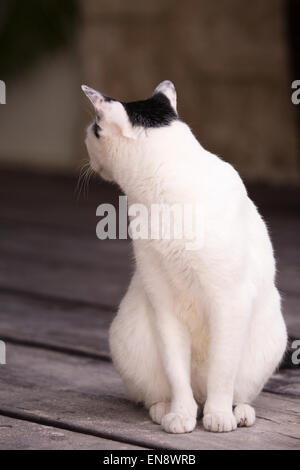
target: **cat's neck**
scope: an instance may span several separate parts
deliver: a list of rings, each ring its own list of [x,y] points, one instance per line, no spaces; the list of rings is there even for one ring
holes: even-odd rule
[[[154,203],[161,203],[189,198],[189,193],[199,186],[199,182],[204,172],[205,162],[208,158],[209,153],[204,150],[186,125],[182,123],[175,123],[168,129],[150,131],[157,134],[157,139],[147,139],[147,135],[138,142],[132,143],[128,141],[120,159],[114,163],[114,177],[130,202],[148,205]]]

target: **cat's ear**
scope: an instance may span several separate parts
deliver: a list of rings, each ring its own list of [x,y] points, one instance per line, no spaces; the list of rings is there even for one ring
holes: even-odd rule
[[[97,113],[100,110],[101,104],[103,100],[103,96],[97,91],[85,85],[82,85],[81,88],[93,105]]]
[[[174,84],[170,81],[168,80],[164,80],[166,81],[161,82],[155,89],[152,96],[157,93],[163,93],[169,100],[172,106],[177,113],[177,96]]]
[[[108,133],[112,131],[114,132],[118,131],[125,137],[132,138],[136,138],[126,112],[123,105],[120,102],[107,97],[99,92],[85,85],[82,85],[81,88],[93,105],[100,123],[101,128]]]

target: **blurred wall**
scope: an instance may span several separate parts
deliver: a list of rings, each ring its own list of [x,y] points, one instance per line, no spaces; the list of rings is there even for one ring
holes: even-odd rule
[[[5,105],[0,105],[0,159],[1,163],[14,168],[27,167],[39,170],[69,171],[78,157],[78,152],[76,148],[79,122],[80,87],[79,68],[77,53],[73,48],[69,48],[53,56],[48,57],[32,69],[28,73],[6,83],[7,95]]]
[[[208,0],[154,0],[150,2],[135,0],[81,0],[84,22],[81,44],[84,81],[108,95],[123,100],[140,99],[149,95],[160,80],[169,79],[173,80],[177,88],[179,113],[188,122],[203,145],[233,163],[242,174],[249,179],[283,183],[299,181],[299,170],[295,110],[290,100],[291,95],[284,4],[283,0],[253,0],[249,2],[237,0],[228,0],[215,2]]]
[[[161,80],[171,79],[177,87],[179,114],[190,124],[203,146],[232,162],[246,179],[282,183],[299,182],[299,154],[297,146],[296,109],[291,103],[288,52],[285,21],[284,0],[253,0],[249,2],[237,0],[226,0],[215,2],[208,0],[150,0],[79,0],[82,14],[81,28],[73,47],[41,62],[30,72],[7,84],[7,105],[0,105],[0,162],[16,167],[23,166],[54,171],[77,171],[80,160],[87,156],[83,143],[85,126],[91,120],[92,110],[79,88],[80,83],[86,83],[115,98],[130,100],[147,97]]]

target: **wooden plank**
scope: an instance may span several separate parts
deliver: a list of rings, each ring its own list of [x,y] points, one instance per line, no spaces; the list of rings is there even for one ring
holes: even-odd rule
[[[130,269],[127,256],[131,253],[128,244],[112,241],[105,243],[96,240],[95,230],[97,219],[95,214],[97,205],[103,202],[110,202],[117,206],[119,191],[116,187],[102,182],[92,184],[89,200],[77,202],[74,196],[75,182],[73,178],[42,177],[32,174],[24,176],[18,173],[8,173],[0,176],[0,207],[4,225],[0,234],[2,242],[1,256],[13,260],[17,255],[19,263],[15,271],[24,271],[23,263],[33,262],[32,268],[38,270],[37,262],[55,265],[59,269],[60,265],[74,266],[74,270],[89,263],[101,274],[110,267],[105,264],[105,259],[114,264],[115,271],[124,270],[128,273]],[[290,294],[300,297],[300,267],[296,260],[300,258],[299,236],[300,230],[300,218],[294,214],[287,213],[273,214],[266,216],[278,260],[278,286],[287,299]],[[5,285],[10,285],[15,279],[10,277]],[[16,278],[16,286],[21,289],[20,279]],[[261,194],[267,194],[266,190],[258,188]],[[104,255],[108,252],[112,253],[112,257]],[[44,281],[52,280],[51,276]],[[119,255],[122,258],[118,264]]]
[[[31,226],[22,226],[17,229],[14,224],[8,224],[0,228],[0,255],[2,271],[0,269],[0,287],[17,289],[22,291],[35,292],[48,296],[58,297],[109,306],[116,308],[127,287],[133,269],[132,254],[130,243],[124,240],[111,240],[101,241],[97,239],[95,234],[88,236],[62,232],[45,228],[33,231]],[[289,253],[290,265],[283,256],[279,270],[279,285],[298,293],[283,295],[283,308],[290,334],[296,337],[300,337],[300,315],[298,314],[300,305],[300,270],[296,262],[296,253]],[[29,268],[31,275],[26,275]]]
[[[38,202],[35,195],[39,194],[44,201],[66,201],[75,200],[78,195],[76,190],[79,178],[79,172],[73,175],[67,175],[43,173],[36,173],[28,171],[24,172],[20,172],[6,171],[1,167],[0,180],[0,203],[2,199],[21,202],[24,198],[28,201]],[[105,181],[96,175],[90,181],[88,194],[89,200],[98,200],[100,194],[112,194],[120,191],[117,185],[112,184]],[[79,203],[86,203],[85,194],[81,193],[79,199]]]
[[[274,213],[266,218],[267,225],[273,242],[275,254],[277,262],[277,272],[278,286],[284,297],[288,299],[291,294],[300,297],[300,264],[299,266],[300,254],[299,238],[300,232],[300,220],[299,213],[278,214]]]
[[[1,268],[0,273],[0,286],[6,288],[12,288],[30,292],[36,292],[45,295],[102,304],[112,306],[117,306],[128,285],[132,269],[132,258],[130,244],[125,240],[98,240],[94,231],[90,237],[62,233],[46,229],[32,230],[32,227],[7,227],[0,228],[0,236],[1,240],[0,249]]]
[[[293,396],[300,398],[300,376],[299,369],[293,369],[281,371],[273,375],[266,385],[264,390],[279,394]]]
[[[109,359],[108,342],[108,329],[113,317],[113,313],[97,306],[85,305],[69,301],[58,301],[22,295],[11,294],[0,292],[0,309],[1,315],[0,338],[16,342],[41,345],[46,348],[55,349],[67,352],[87,355],[94,357]]]
[[[295,214],[299,213],[300,205],[299,190],[299,186],[292,185],[286,186],[275,186],[262,183],[247,183],[246,186],[250,197],[255,203],[262,213],[271,214],[277,214],[279,213],[285,215],[289,213]]]
[[[117,450],[140,450],[143,448],[120,442],[93,436],[45,425],[30,422],[0,415],[0,450]]]
[[[124,261],[122,272],[115,267],[114,255],[111,255],[112,264],[109,269],[106,263],[101,264],[101,257],[97,258],[97,263],[88,267],[66,261],[62,258],[58,261],[43,262],[39,259],[15,259],[8,253],[1,256],[0,285],[0,289],[11,289],[23,292],[36,293],[47,297],[60,298],[75,301],[94,304],[115,310],[126,291],[133,269],[132,263],[128,260]],[[283,295],[283,311],[290,335],[300,338],[300,317],[299,313],[300,299],[293,294]],[[114,244],[115,240],[110,242]]]
[[[299,415],[300,409],[299,400],[292,397],[287,398],[270,394],[260,396],[260,417],[254,427],[248,429],[242,428],[232,433],[222,435],[205,432],[200,422],[195,431],[187,435],[170,435],[163,432],[159,426],[151,423],[145,410],[134,405],[127,398],[120,380],[111,364],[80,357],[68,356],[60,353],[40,350],[38,354],[35,348],[8,345],[7,358],[8,364],[1,368],[0,383],[0,413],[14,412],[27,419],[45,424],[43,420],[51,420],[58,423],[60,428],[71,426],[81,432],[97,435],[103,438],[123,439],[132,444],[153,448],[184,449],[299,449],[300,429]],[[270,415],[264,410],[270,407],[272,413],[276,413],[277,422],[269,419]],[[271,406],[274,399],[278,402]]]
[[[89,268],[95,272],[103,273],[115,270],[117,274],[129,275],[133,268],[131,247],[129,241],[121,240],[111,240],[101,241],[96,238],[95,228],[97,223],[96,219],[91,226],[89,234],[84,236],[77,233],[65,233],[58,230],[56,226],[50,229],[48,227],[20,226],[6,222],[1,228],[1,240],[0,251],[3,264],[7,260],[19,263],[20,267],[24,264],[32,264],[34,269],[38,269],[40,265],[50,265],[58,269],[62,266],[71,266],[74,270]],[[291,247],[282,253],[275,247],[278,260],[277,284],[284,298],[288,299],[290,295],[300,298],[300,268],[297,262],[300,257],[300,248]],[[8,278],[7,283],[12,283],[14,279]],[[6,269],[5,263],[2,269]]]
[[[35,201],[37,192],[42,196],[44,200],[64,200],[74,196],[74,191],[77,184],[80,167],[75,175],[60,175],[30,172],[16,171],[2,168],[0,175],[0,196],[17,201],[23,201],[24,196],[28,198],[31,196]],[[291,214],[299,214],[299,187],[277,187],[252,183],[246,185],[250,196],[258,207],[261,213],[267,218],[279,214],[285,216]],[[90,183],[89,200],[99,197],[99,193],[107,191],[111,193],[113,185],[105,182],[96,176]],[[81,203],[84,200],[80,199]]]
[[[299,297],[300,289],[300,272],[299,268],[296,263],[299,258],[298,256],[295,256],[294,260],[289,263],[283,259],[278,264],[277,281],[277,285],[282,296],[285,299],[289,298],[290,295],[294,297]]]
[[[94,263],[88,262],[83,259],[76,258],[76,253],[84,249],[88,250],[91,244],[80,243],[73,245],[74,255],[72,262],[72,252],[66,250],[65,256],[61,255],[57,246],[58,255],[46,254],[47,252],[46,244],[44,250],[36,251],[35,255],[18,253],[15,257],[9,250],[0,251],[1,260],[0,283],[1,288],[11,288],[24,291],[35,292],[48,296],[60,297],[68,299],[88,302],[111,306],[117,306],[128,285],[132,268],[129,256],[128,246],[124,246],[124,250],[118,248],[123,242],[114,241],[99,243],[98,248],[93,251],[94,257]],[[47,242],[51,246],[51,238]],[[58,246],[60,241],[56,239]],[[110,242],[114,245],[109,247]]]
[[[287,327],[289,334],[295,337],[300,339],[300,297],[291,294],[287,295],[282,295],[282,308]]]
[[[2,339],[17,343],[35,345],[41,347],[58,350],[80,355],[86,355],[96,358],[110,360],[108,344],[108,329],[115,313],[109,309],[105,309],[99,305],[86,304],[82,302],[52,299],[21,293],[0,291],[0,316],[1,320],[0,335]]]
[[[19,260],[12,261],[2,258],[1,263],[2,269],[0,271],[0,287],[3,289],[12,289],[30,292],[36,292],[47,297],[61,298],[73,301],[83,302],[97,304],[105,307],[116,308],[126,290],[129,280],[119,275],[117,271],[105,272],[96,270],[84,271],[79,268],[76,270],[71,266],[62,264],[58,267],[51,264],[42,265],[38,262],[26,262]]]
[[[90,185],[88,197],[83,196],[77,197],[76,190],[77,178],[71,178],[47,177],[40,175],[27,174],[20,178],[16,175],[1,179],[3,175],[1,171],[0,180],[0,207],[1,219],[7,222],[38,227],[43,227],[70,232],[91,234],[94,230],[96,221],[96,207],[102,203],[111,203],[118,208],[118,198],[121,193],[120,189],[99,179]]]
[[[86,234],[74,234],[61,232],[47,228],[41,228],[37,230],[33,230],[31,226],[25,226],[17,227],[16,224],[5,224],[0,227],[0,255],[5,257],[9,256],[20,260],[31,261],[38,261],[42,264],[54,264],[58,266],[62,264],[67,264],[75,269],[84,269],[100,270],[100,273],[114,270],[115,268],[122,275],[128,275],[130,262],[132,257],[132,253],[130,241],[124,240],[99,240],[96,235],[96,219],[95,225],[88,237]]]

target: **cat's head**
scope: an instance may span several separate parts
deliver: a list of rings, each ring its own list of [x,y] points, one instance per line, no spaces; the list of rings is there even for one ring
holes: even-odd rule
[[[93,105],[95,112],[95,121],[87,128],[86,144],[90,158],[90,164],[93,170],[101,175],[104,179],[113,180],[112,171],[112,161],[116,157],[115,153],[122,153],[122,149],[126,148],[129,141],[134,145],[139,145],[140,138],[146,138],[151,139],[151,134],[150,129],[163,128],[170,125],[178,118],[176,106],[176,93],[175,88],[172,82],[166,80],[159,84],[149,98],[145,100],[125,103],[108,97],[93,89],[83,84],[82,89]]]

